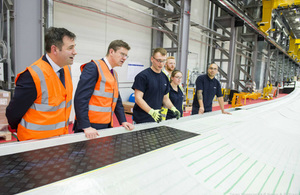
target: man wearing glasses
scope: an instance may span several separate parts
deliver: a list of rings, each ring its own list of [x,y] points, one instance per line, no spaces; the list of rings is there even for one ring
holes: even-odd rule
[[[196,80],[196,93],[194,96],[192,111],[192,115],[197,114],[202,114],[206,112],[211,112],[212,110],[212,102],[215,95],[216,95],[222,112],[224,114],[232,114],[230,113],[225,111],[224,108],[224,101],[223,96],[221,90],[221,86],[220,82],[216,79],[215,80],[215,76],[218,72],[218,66],[214,63],[213,63],[209,65],[208,69],[207,74],[203,75],[200,75]]]
[[[121,40],[114,40],[109,45],[106,56],[100,60],[94,60],[81,66],[81,74],[76,91],[74,99],[74,106],[76,115],[76,119],[74,125],[74,132],[84,132],[87,138],[95,138],[99,135],[97,130],[113,127],[112,120],[114,112],[120,124],[127,130],[131,130],[135,127],[126,121],[124,110],[118,88],[118,78],[117,73],[112,69],[115,67],[120,66],[120,68],[128,57],[128,51],[130,50],[130,46],[125,42]]]
[[[154,121],[159,123],[162,119],[161,112],[161,107],[163,106],[171,110],[175,115],[177,119],[180,117],[180,113],[174,106],[167,95],[170,89],[170,85],[168,77],[162,72],[167,56],[167,51],[162,48],[156,48],[153,53],[151,57],[151,67],[144,70],[137,75],[133,84],[132,88],[135,92],[135,104],[133,110],[133,121],[137,123],[154,122]]]

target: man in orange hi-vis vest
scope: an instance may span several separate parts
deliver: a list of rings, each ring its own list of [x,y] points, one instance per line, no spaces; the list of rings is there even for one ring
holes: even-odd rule
[[[76,54],[75,45],[75,34],[64,28],[60,28],[50,27],[45,34],[45,46],[46,54],[43,56],[22,72],[17,75],[15,82],[16,84],[15,93],[6,110],[6,115],[9,124],[13,129],[17,129],[18,141],[47,138],[62,135],[68,133],[69,118],[72,104],[72,94],[73,88],[72,84],[71,69],[69,65],[73,64],[73,61]]]
[[[76,115],[76,119],[74,125],[74,132],[84,132],[87,138],[95,138],[99,135],[97,130],[113,127],[113,114],[115,113],[120,124],[127,130],[131,130],[135,127],[126,121],[124,110],[118,88],[118,78],[117,73],[112,69],[118,66],[122,66],[125,61],[128,57],[128,51],[130,50],[130,46],[125,42],[121,40],[114,40],[109,45],[106,56],[100,60],[93,60],[81,66],[81,71],[82,71],[75,94],[74,101],[74,106]]]

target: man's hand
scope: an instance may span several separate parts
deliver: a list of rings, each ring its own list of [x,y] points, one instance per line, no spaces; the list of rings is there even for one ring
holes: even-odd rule
[[[227,114],[232,115],[232,113],[224,111],[222,111],[222,114]]]
[[[160,110],[156,110],[152,109],[148,112],[149,116],[150,114],[152,118],[158,123],[162,121],[162,117],[160,112],[162,111]]]
[[[133,130],[134,129],[134,125],[132,125],[132,124],[127,122],[123,122],[122,125],[126,130]]]
[[[171,110],[176,117],[177,120],[180,118],[181,114],[179,110],[178,111],[174,105],[170,110]]]
[[[200,106],[198,114],[203,114],[204,113],[204,109],[205,108],[201,107]]]
[[[96,129],[91,127],[90,127],[83,129],[86,137],[90,139],[96,138],[98,135],[99,137],[99,135]]]

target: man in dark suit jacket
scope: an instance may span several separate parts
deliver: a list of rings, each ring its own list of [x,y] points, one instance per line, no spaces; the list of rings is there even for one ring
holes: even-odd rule
[[[64,28],[60,28],[50,27],[45,36],[45,45],[46,55],[42,56],[41,60],[47,63],[54,71],[59,78],[64,66],[73,64],[74,56],[77,54],[75,50],[75,41],[76,35]],[[33,105],[37,98],[37,92],[36,85],[33,79],[33,77],[28,69],[19,74],[16,85],[14,96],[10,102],[6,110],[6,115],[8,122],[12,129],[17,129],[20,122],[24,115],[28,112],[29,108]],[[53,82],[55,80],[53,77]]]
[[[121,40],[115,40],[110,43],[106,56],[106,57],[100,60],[94,60],[81,66],[81,71],[82,71],[75,94],[74,101],[74,106],[76,115],[76,119],[74,125],[74,132],[84,132],[87,138],[95,138],[99,135],[97,130],[112,127],[112,121],[113,113],[115,113],[120,124],[127,130],[131,130],[135,127],[126,121],[124,110],[118,88],[117,73],[112,69],[118,66],[122,66],[125,61],[128,57],[129,45],[125,42]]]

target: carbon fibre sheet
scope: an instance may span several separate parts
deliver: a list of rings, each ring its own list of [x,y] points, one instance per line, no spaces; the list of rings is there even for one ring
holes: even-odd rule
[[[0,194],[13,194],[22,192],[61,180],[90,171],[145,153],[155,150],[198,135],[198,134],[188,132],[165,126],[160,126],[139,131],[135,131],[96,139],[67,144],[8,155],[0,156],[0,183],[1,189]]]

